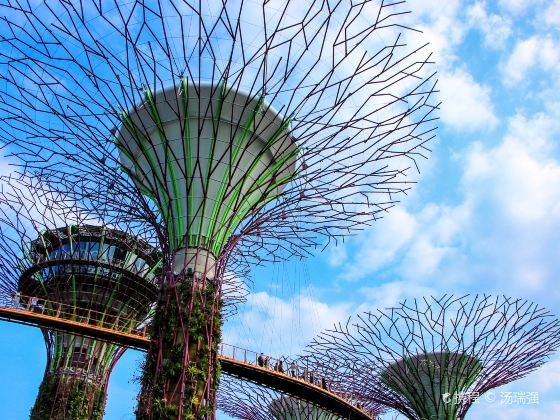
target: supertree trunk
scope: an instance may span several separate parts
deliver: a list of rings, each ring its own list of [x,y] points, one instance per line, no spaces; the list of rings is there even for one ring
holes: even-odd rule
[[[31,411],[30,420],[42,420],[46,419],[59,420],[102,420],[105,409],[106,399],[105,387],[101,384],[83,379],[79,379],[71,375],[63,375],[52,374],[44,378],[40,387],[36,401]]]
[[[147,195],[155,199],[166,221],[168,249],[171,262],[162,289],[163,300],[158,303],[159,318],[154,325],[157,347],[148,358],[146,374],[152,380],[142,398],[138,413],[145,418],[206,418],[214,413],[217,380],[215,347],[219,341],[220,298],[222,281],[219,267],[224,267],[229,255],[228,244],[234,230],[253,207],[273,198],[282,192],[286,180],[293,176],[297,148],[286,130],[286,124],[274,111],[263,111],[264,102],[239,92],[227,91],[226,85],[193,84],[181,79],[179,92],[171,89],[153,95],[147,91],[145,99],[134,111],[123,116],[123,127],[116,141],[121,149],[124,168]],[[275,123],[263,129],[265,117]],[[209,114],[201,114],[199,109],[210,109]]]
[[[220,373],[217,357],[217,349],[221,339],[221,313],[220,292],[213,282],[203,280],[194,275],[171,276],[164,286],[160,308],[152,324],[152,334],[158,339],[150,349],[145,362],[137,415],[138,419],[171,419],[214,418],[216,394]]]

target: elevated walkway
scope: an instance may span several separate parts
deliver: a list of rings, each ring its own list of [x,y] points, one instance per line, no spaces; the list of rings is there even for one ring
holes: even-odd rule
[[[221,343],[218,357],[221,364],[223,373],[256,383],[296,397],[323,408],[346,419],[373,419],[376,413],[361,408],[360,403],[350,395],[338,389],[324,379],[315,376],[304,368],[290,364],[286,360],[281,370],[276,359],[259,359],[258,353]],[[16,295],[11,302],[0,300],[0,319],[8,321],[73,333],[80,335],[111,342],[134,349],[146,351],[151,344],[146,325],[139,329],[131,328],[140,323],[124,318],[120,319],[104,320],[103,315],[90,310],[77,308],[57,302],[26,296]]]

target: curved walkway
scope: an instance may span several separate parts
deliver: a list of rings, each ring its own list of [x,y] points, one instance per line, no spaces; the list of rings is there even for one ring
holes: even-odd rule
[[[335,414],[348,419],[370,419],[375,417],[375,413],[359,407],[359,403],[352,396],[337,389],[323,379],[314,377],[313,373],[294,365],[285,366],[286,374],[278,367],[277,360],[263,360],[254,352],[225,344],[221,344],[219,358],[223,372],[294,396],[324,408]],[[0,318],[8,321],[69,332],[111,342],[139,350],[147,350],[151,342],[146,326],[140,329],[133,329],[129,326],[139,324],[126,318],[110,321],[100,321],[104,314],[98,314],[93,311],[81,310],[76,314],[77,308],[60,303],[31,297],[16,295],[11,302],[0,301]],[[271,370],[271,365],[278,368]],[[115,329],[116,324],[119,328]]]

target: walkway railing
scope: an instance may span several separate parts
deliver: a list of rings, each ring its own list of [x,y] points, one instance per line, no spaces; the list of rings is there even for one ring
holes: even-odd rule
[[[147,330],[148,326],[130,318],[110,316],[101,312],[40,298],[17,294],[10,300],[0,298],[0,317],[9,320],[15,320],[49,328],[82,333],[82,335],[94,337],[143,350],[147,350],[151,341]],[[363,407],[361,402],[351,394],[343,390],[339,385],[324,377],[320,376],[310,369],[298,365],[295,360],[287,357],[277,358],[227,344],[221,342],[219,350],[219,358],[222,363],[227,362],[269,374],[298,386],[312,388],[317,392],[339,400],[345,405],[351,406],[353,411],[361,414],[363,418],[372,418],[377,414],[367,407]],[[143,328],[135,329],[140,323]],[[50,319],[51,323],[44,322]]]
[[[0,300],[0,305],[4,308],[11,308],[51,317],[73,321],[93,327],[103,328],[116,331],[141,338],[149,338],[148,333],[148,325],[146,321],[140,321],[132,318],[121,316],[116,316],[102,312],[87,308],[82,308],[72,305],[36,297],[17,294],[10,300],[4,298]]]
[[[340,385],[325,377],[318,375],[312,370],[298,365],[294,359],[287,357],[276,358],[239,347],[224,343],[220,343],[219,353],[221,357],[244,363],[258,369],[263,369],[301,383],[319,389],[323,392],[329,393],[351,405],[368,416],[375,417],[376,413],[368,407],[363,407],[361,402],[350,393],[345,391]]]

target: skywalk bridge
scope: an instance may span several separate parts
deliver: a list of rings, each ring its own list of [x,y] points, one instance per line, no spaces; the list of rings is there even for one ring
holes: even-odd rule
[[[360,402],[334,384],[314,375],[305,368],[286,363],[284,372],[276,368],[278,360],[268,357],[266,362],[260,361],[257,353],[227,344],[221,344],[218,358],[224,373],[291,395],[323,408],[344,418],[353,420],[375,418],[376,413],[361,406]],[[43,299],[27,296],[17,295],[10,301],[0,299],[0,319],[23,324],[62,331],[111,342],[127,347],[143,351],[148,349],[152,340],[148,333],[148,325],[144,324],[141,328],[132,328],[140,324],[134,320],[123,318],[103,321],[103,315],[94,311]]]

